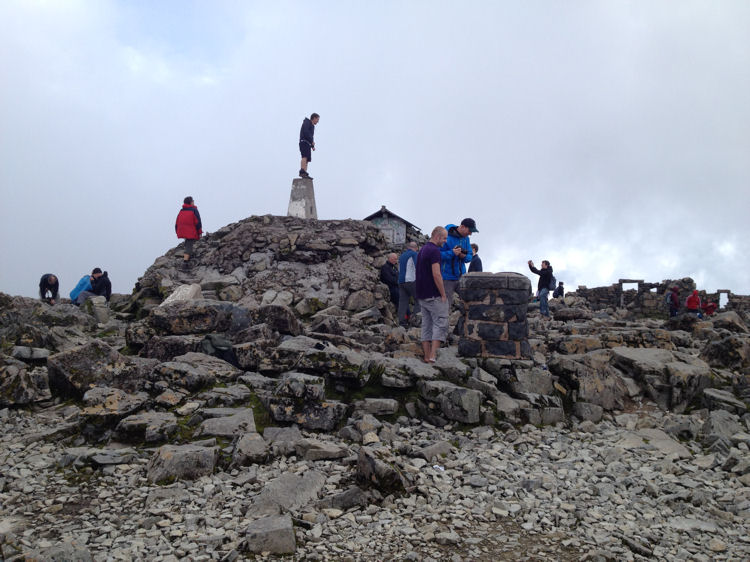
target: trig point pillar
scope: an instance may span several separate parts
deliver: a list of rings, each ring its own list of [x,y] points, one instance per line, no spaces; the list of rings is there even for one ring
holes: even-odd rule
[[[287,216],[296,217],[306,219],[318,219],[313,184],[312,178],[297,178],[293,180],[288,209]]]
[[[460,336],[458,347],[459,355],[473,357],[489,357],[513,359],[523,359],[531,357],[531,351],[528,341],[527,306],[531,292],[531,283],[527,277],[518,273],[506,272],[504,273],[474,273],[463,275],[459,283],[458,293],[464,303],[463,322],[459,322]]]

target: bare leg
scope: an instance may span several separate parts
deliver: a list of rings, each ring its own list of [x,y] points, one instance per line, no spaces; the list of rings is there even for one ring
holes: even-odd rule
[[[439,340],[433,340],[431,343],[431,353],[430,357],[432,362],[436,361],[437,356],[437,352],[440,347],[441,343]]]
[[[307,158],[303,157],[302,159],[301,157],[301,169],[306,172],[307,170],[308,163]]]
[[[422,346],[424,358],[424,362],[428,362],[431,357],[431,342],[429,341],[422,341]]]

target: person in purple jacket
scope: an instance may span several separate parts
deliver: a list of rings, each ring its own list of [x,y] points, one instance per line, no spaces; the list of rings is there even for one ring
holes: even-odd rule
[[[422,248],[417,256],[416,269],[415,291],[422,314],[421,339],[425,363],[434,363],[441,342],[445,341],[447,335],[449,307],[441,271],[441,248],[448,236],[447,229],[438,226],[433,229],[430,239]]]

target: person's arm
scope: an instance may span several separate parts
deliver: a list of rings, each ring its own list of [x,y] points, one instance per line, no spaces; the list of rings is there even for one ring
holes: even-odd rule
[[[449,261],[455,257],[460,254],[460,250],[449,244],[447,240],[440,249],[441,256],[441,260],[445,261]]]
[[[380,268],[379,277],[380,281],[387,284],[386,277],[385,264]]]
[[[528,261],[529,269],[534,273],[538,275],[541,275],[541,272],[536,268],[534,266],[532,261]]]
[[[200,215],[196,207],[193,211],[194,213],[194,218],[196,230],[196,233],[197,231],[199,238],[202,233],[202,223]]]
[[[463,254],[463,258],[462,258],[464,263],[470,263],[473,257],[473,250],[469,244],[467,248],[464,248],[462,245],[461,252],[462,256]]]
[[[440,269],[440,262],[436,262],[432,264],[431,268],[433,279],[440,293],[442,302],[443,301],[444,303],[447,299]]]
[[[58,300],[59,296],[59,278],[51,287],[52,297],[51,297],[53,305],[56,300]]]

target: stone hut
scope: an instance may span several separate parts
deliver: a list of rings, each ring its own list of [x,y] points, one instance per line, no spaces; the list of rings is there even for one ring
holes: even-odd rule
[[[377,226],[384,235],[392,249],[401,249],[406,242],[412,240],[422,242],[424,237],[419,228],[415,225],[397,215],[388,209],[383,205],[380,210],[362,219],[371,222]]]

